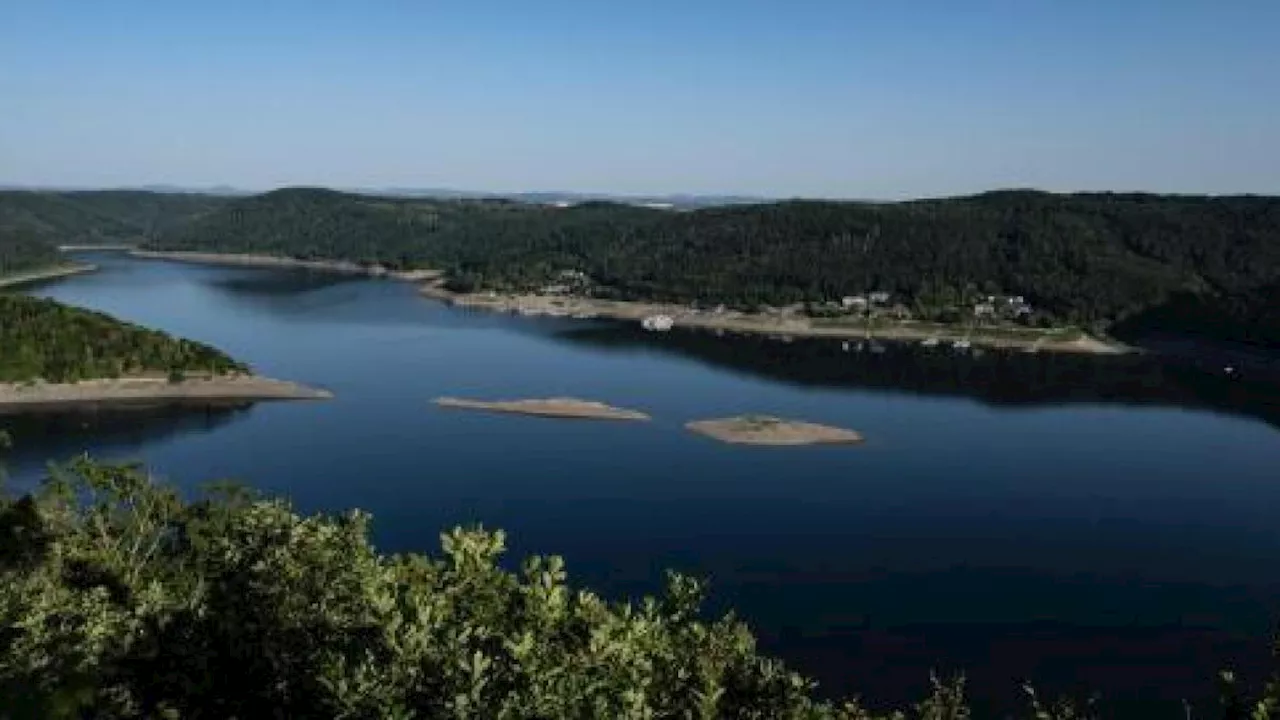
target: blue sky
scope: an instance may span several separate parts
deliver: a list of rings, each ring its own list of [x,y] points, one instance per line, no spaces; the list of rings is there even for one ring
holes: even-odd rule
[[[478,190],[562,189],[627,193],[685,192],[878,198],[957,194],[999,187],[1280,193],[1280,3],[1275,0],[687,0],[366,0],[142,1],[0,0],[0,182],[88,186],[164,183],[265,188],[287,185],[451,187]]]

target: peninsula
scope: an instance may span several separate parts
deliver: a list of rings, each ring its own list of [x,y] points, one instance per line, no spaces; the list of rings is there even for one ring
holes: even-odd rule
[[[47,267],[0,275],[0,288],[8,288],[97,271],[97,266],[83,263],[64,263]]]
[[[135,376],[112,379],[98,379],[64,383],[48,383],[41,381],[18,383],[0,383],[0,414],[54,407],[102,404],[162,403],[169,404],[199,404],[207,402],[312,399],[327,399],[332,397],[331,392],[290,382],[249,374],[229,374],[176,380],[165,376]]]
[[[769,416],[750,415],[737,417],[696,421],[686,424],[687,430],[730,444],[769,446],[794,446],[831,444],[842,445],[859,444],[863,442],[863,436],[855,431],[806,422],[787,420]]]
[[[327,391],[254,375],[249,367],[210,346],[117,320],[107,315],[69,306],[51,300],[0,293],[0,408],[0,412],[16,412],[44,407],[96,403],[247,401],[274,399],[314,399],[332,397]]]
[[[434,401],[437,406],[444,408],[474,410],[529,415],[554,418],[635,421],[647,421],[651,417],[643,412],[610,406],[603,403],[570,398],[529,399],[505,401],[485,401],[447,397],[440,397]]]

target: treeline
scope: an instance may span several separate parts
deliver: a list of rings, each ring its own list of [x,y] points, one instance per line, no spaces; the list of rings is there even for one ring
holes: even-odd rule
[[[83,459],[56,470],[42,488],[22,498],[0,493],[0,716],[44,718],[284,717],[347,718],[581,718],[867,720],[874,718],[957,720],[970,717],[962,681],[934,682],[931,694],[901,713],[876,715],[853,701],[838,703],[817,699],[814,684],[758,652],[751,631],[733,616],[708,621],[701,614],[702,582],[673,573],[662,596],[618,604],[570,584],[560,557],[529,557],[518,574],[502,569],[503,533],[457,529],[442,535],[440,555],[381,556],[369,542],[370,517],[357,511],[339,517],[298,515],[286,504],[223,488],[187,503],[174,489],[154,485],[137,467],[104,465]],[[1280,683],[1270,683],[1252,700],[1231,680],[1219,698],[1197,699],[1186,706],[1187,718],[1274,718],[1280,703]],[[1038,720],[1075,720],[1097,716],[1089,704],[1043,703],[1030,696],[1023,717]]]
[[[86,191],[15,191],[0,191],[0,230],[25,230],[55,245],[82,244],[138,243],[178,227],[227,204],[232,198],[210,195],[122,190]]]
[[[0,228],[0,277],[21,272],[57,265],[61,259],[55,245],[51,244],[43,237],[29,230],[18,228]]]
[[[63,305],[52,300],[0,293],[0,382],[25,382],[40,379],[50,382],[73,382],[86,379],[111,378],[148,373],[179,375],[189,372],[219,374],[248,371],[246,367],[210,346],[116,320],[108,315]]]
[[[139,191],[0,191],[0,275],[43,268],[58,264],[57,245],[138,244],[181,226],[226,204],[230,198],[195,194],[170,194]]]
[[[1020,294],[1051,320],[1104,330],[1126,320],[1162,316],[1175,326],[1193,322],[1185,297],[1229,319],[1218,334],[1266,344],[1280,342],[1280,329],[1272,326],[1276,282],[1280,282],[1280,199],[1265,197],[1211,197],[1098,194],[1059,195],[1030,191],[1003,191],[970,197],[897,203],[790,202],[673,212],[598,202],[563,208],[503,202],[373,198],[323,190],[289,189],[241,200],[155,239],[157,247],[214,251],[262,251],[306,257],[334,257],[398,267],[429,266],[447,270],[456,288],[535,289],[554,280],[561,269],[584,271],[595,281],[595,293],[606,297],[723,303],[744,308],[830,300],[874,290],[885,291],[930,318],[947,309],[965,311],[974,298],[988,294]]]

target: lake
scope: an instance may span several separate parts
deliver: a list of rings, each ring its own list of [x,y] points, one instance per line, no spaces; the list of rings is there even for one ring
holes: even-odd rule
[[[989,353],[977,358],[947,349],[771,340],[686,333],[648,334],[621,324],[501,316],[454,309],[420,298],[408,284],[275,270],[206,267],[135,260],[107,253],[85,256],[102,271],[33,288],[29,291],[213,344],[268,375],[329,388],[333,401],[265,403],[241,410],[96,414],[0,418],[18,442],[8,467],[19,483],[38,477],[45,460],[86,451],[103,458],[143,460],[156,473],[186,488],[228,477],[289,498],[303,511],[361,508],[373,513],[380,549],[436,551],[441,529],[474,522],[508,531],[512,559],[534,552],[564,555],[573,580],[618,596],[654,591],[667,567],[709,577],[712,610],[735,607],[757,632],[764,646],[836,694],[858,691],[872,706],[913,699],[926,689],[930,670],[966,673],[979,708],[1002,710],[1019,701],[1024,680],[1051,694],[1099,692],[1105,705],[1181,711],[1181,697],[1211,698],[1215,672],[1229,664],[1259,676],[1279,603],[1280,397],[1275,379],[1137,357],[1105,358]],[[853,428],[869,438],[861,448],[746,448],[721,445],[683,430],[688,420],[747,413],[766,413]],[[570,395],[650,412],[651,424],[609,424],[444,411],[429,402],[439,395],[516,398]]]

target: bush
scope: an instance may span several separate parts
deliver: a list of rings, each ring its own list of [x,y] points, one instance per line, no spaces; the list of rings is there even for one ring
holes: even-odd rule
[[[0,497],[0,716],[42,717],[649,718],[870,719],[856,703],[837,705],[813,699],[814,684],[757,653],[751,632],[732,616],[709,622],[699,617],[702,582],[671,573],[664,595],[634,603],[612,603],[568,584],[564,564],[558,557],[530,557],[517,574],[499,567],[505,536],[479,528],[453,530],[441,536],[442,555],[380,555],[368,541],[369,517],[355,510],[341,517],[297,515],[284,503],[221,487],[188,504],[132,466],[99,464],[85,458],[54,472],[39,492],[22,498]],[[967,719],[962,682],[935,682],[931,696],[902,717]],[[1047,709],[1035,702],[1031,718],[1083,717],[1069,703]]]

